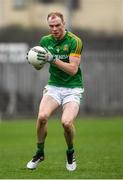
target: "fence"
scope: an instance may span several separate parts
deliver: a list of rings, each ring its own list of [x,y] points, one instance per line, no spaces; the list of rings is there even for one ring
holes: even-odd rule
[[[106,51],[97,51],[85,52],[83,59],[83,63],[85,82],[85,91],[84,108],[87,112],[118,113],[122,113],[123,111],[123,77],[122,79],[123,73],[123,52],[121,51],[110,51],[104,50]]]
[[[81,66],[84,74],[85,90],[80,108],[80,113],[116,113],[118,114],[123,112],[123,56],[123,52],[119,51],[110,51],[106,50],[104,51],[84,51],[82,58]],[[27,63],[24,56],[21,56],[23,60],[19,63],[9,61],[10,55],[7,61],[8,62],[0,61],[0,114],[3,115],[33,115],[37,113],[38,107],[42,94],[43,88],[47,82],[48,76],[48,63],[41,71],[37,71],[28,64]],[[26,55],[27,48],[26,50],[23,55],[27,56]],[[19,57],[17,53],[16,58]]]

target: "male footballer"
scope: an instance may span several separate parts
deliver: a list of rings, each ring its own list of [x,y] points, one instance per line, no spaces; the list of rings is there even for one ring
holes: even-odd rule
[[[62,106],[62,111],[61,122],[64,129],[64,135],[66,143],[66,166],[67,170],[71,171],[75,170],[77,166],[75,158],[74,143],[74,135],[75,131],[74,124],[74,120],[76,119],[79,109],[80,104],[80,100],[84,91],[83,87],[83,83],[82,74],[80,68],[80,64],[82,49],[83,47],[82,42],[79,37],[65,29],[65,23],[63,15],[59,12],[53,12],[47,15],[47,20],[50,31],[50,35],[44,36],[40,39],[39,45],[46,49],[46,53],[42,52],[38,53],[37,58],[39,60],[48,61],[50,65],[49,69],[50,77],[47,84],[44,89],[43,97],[40,103],[38,116],[37,121],[37,149],[36,153],[33,157],[32,160],[27,163],[27,169],[35,169],[40,162],[44,160],[45,156],[44,149],[45,140],[47,135],[47,127],[48,119],[54,111],[60,106]]]

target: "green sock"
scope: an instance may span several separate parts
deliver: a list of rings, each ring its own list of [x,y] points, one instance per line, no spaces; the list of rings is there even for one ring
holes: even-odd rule
[[[69,144],[71,145],[68,145],[68,148],[67,152],[70,153],[74,151],[73,144]]]
[[[37,150],[36,154],[41,154],[42,155],[43,154],[44,156],[44,143],[37,143]]]

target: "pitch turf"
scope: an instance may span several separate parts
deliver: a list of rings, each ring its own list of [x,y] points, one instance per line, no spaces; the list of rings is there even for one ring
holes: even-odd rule
[[[36,139],[35,126],[35,120],[31,120],[7,121],[2,121],[0,124],[0,178],[3,179],[82,179],[87,178],[85,179],[94,178],[92,179],[114,178],[116,179],[123,178],[123,118],[92,118],[87,119],[77,120],[75,124],[76,128],[76,137],[75,146],[77,162],[78,166],[76,172],[68,172],[65,168],[65,153],[66,147],[63,135],[63,130],[59,120],[49,120],[48,131],[48,136],[46,141],[45,150],[46,157],[44,162],[41,163],[36,170],[30,170],[26,169],[26,164],[30,159],[35,152],[35,143]]]

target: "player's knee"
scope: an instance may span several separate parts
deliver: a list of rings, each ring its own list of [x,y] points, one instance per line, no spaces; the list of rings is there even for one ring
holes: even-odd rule
[[[62,125],[65,130],[69,131],[70,130],[72,125],[71,121],[62,121]]]
[[[46,124],[47,123],[48,115],[45,113],[41,113],[40,115],[39,113],[38,120],[40,123],[41,124]]]

